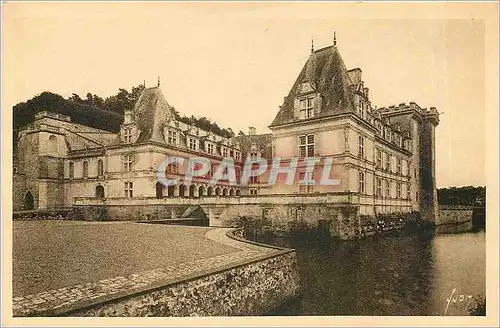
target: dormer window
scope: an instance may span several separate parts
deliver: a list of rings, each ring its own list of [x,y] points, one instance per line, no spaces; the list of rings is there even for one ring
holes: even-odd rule
[[[198,148],[198,140],[194,138],[189,138],[189,149],[192,150],[197,150]]]
[[[300,102],[300,117],[301,119],[305,119],[310,118],[314,116],[314,99],[315,98],[311,97],[309,98],[301,99]]]
[[[123,141],[126,143],[131,143],[132,141],[132,128],[128,127],[127,127],[123,129]]]
[[[207,143],[207,152],[210,154],[214,154],[214,145],[211,143]]]
[[[239,151],[235,151],[234,154],[234,156],[236,161],[240,161],[241,159],[241,153]]]
[[[225,147],[221,147],[221,153],[222,157],[228,157],[228,149]]]
[[[363,101],[360,101],[359,104],[358,111],[358,115],[363,118],[365,118],[365,105]]]
[[[177,131],[171,130],[169,130],[168,133],[168,143],[173,145],[177,145],[178,143],[178,136]]]

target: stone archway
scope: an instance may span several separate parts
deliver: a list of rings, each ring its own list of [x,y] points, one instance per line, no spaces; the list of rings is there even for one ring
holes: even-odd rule
[[[186,197],[186,185],[181,184],[180,186],[179,184],[179,196],[182,197]]]
[[[194,185],[190,185],[189,190],[189,197],[195,197],[196,186]]]
[[[207,188],[207,196],[213,196],[214,192],[213,187],[211,187],[211,186]]]
[[[169,185],[167,188],[167,196],[170,197],[174,197],[175,195],[175,185]]]
[[[27,210],[34,210],[35,208],[35,201],[33,196],[31,192],[29,191],[28,191],[25,196],[24,199],[24,209]]]
[[[206,194],[206,190],[204,186],[202,185],[200,185],[198,189],[198,196],[201,197],[205,196]]]
[[[238,198],[241,194],[241,192],[238,188],[238,190],[236,190],[236,196],[238,196]]]
[[[95,197],[98,198],[102,199],[105,198],[105,194],[104,187],[102,185],[98,185],[97,187],[96,185],[95,193]]]
[[[216,187],[215,190],[215,196],[220,196],[221,195],[221,191],[220,187]]]
[[[223,188],[222,193],[223,196],[227,197],[228,195],[228,189],[227,188]]]
[[[235,197],[235,193],[234,189],[230,189],[229,192],[229,196],[233,197],[234,195]]]
[[[157,182],[156,185],[156,198],[163,198],[164,188],[163,184],[161,182]]]

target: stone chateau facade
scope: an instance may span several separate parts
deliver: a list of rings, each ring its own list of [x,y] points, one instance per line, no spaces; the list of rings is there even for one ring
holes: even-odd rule
[[[181,198],[192,199],[194,204],[201,204],[203,199],[210,200],[239,199],[236,203],[252,203],[254,199],[290,199],[307,199],[307,203],[323,202],[326,196],[334,202],[354,208],[356,215],[375,216],[382,213],[401,213],[420,212],[422,217],[432,220],[437,217],[437,197],[435,183],[435,128],[439,123],[439,114],[434,107],[426,109],[413,102],[377,108],[370,102],[370,91],[363,81],[361,68],[347,70],[335,42],[332,46],[313,50],[270,126],[271,133],[258,135],[253,127],[247,135],[226,138],[176,120],[171,107],[164,97],[159,86],[146,88],[133,108],[126,109],[120,131],[116,134],[73,123],[69,117],[44,111],[37,113],[34,122],[23,128],[19,134],[14,176],[13,211],[67,208],[77,204],[119,204],[148,205],[164,199],[170,204]],[[332,186],[285,184],[286,175],[280,174],[275,185],[269,184],[269,171],[244,186],[223,181],[211,186],[209,181],[215,169],[224,157],[232,157],[236,164],[236,176],[240,179],[245,158],[260,156],[272,163],[273,158],[280,157],[283,165],[295,158],[320,157],[314,171],[308,171],[303,162],[299,162],[294,182],[308,177],[319,181],[326,161],[332,160],[331,177],[340,179],[340,184]],[[188,158],[199,155],[211,160],[213,170],[204,177],[196,177],[189,183],[165,188],[157,179],[157,170],[166,155]],[[167,177],[183,176],[186,172],[186,166],[168,165]]]

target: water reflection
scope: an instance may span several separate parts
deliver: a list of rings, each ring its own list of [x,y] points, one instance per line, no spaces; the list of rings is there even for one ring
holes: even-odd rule
[[[266,240],[266,242],[296,248],[302,282],[302,297],[271,315],[443,315],[447,305],[447,300],[455,287],[456,303],[451,301],[447,311],[447,315],[464,315],[465,302],[459,303],[460,295],[470,295],[485,294],[485,233],[469,233],[460,235],[416,236],[390,236],[333,244],[300,242],[283,239]]]

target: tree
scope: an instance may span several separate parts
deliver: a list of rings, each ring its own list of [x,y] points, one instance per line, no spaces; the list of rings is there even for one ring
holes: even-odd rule
[[[83,101],[78,94],[74,93],[72,93],[72,94],[68,99],[68,100],[78,103],[82,103]]]

